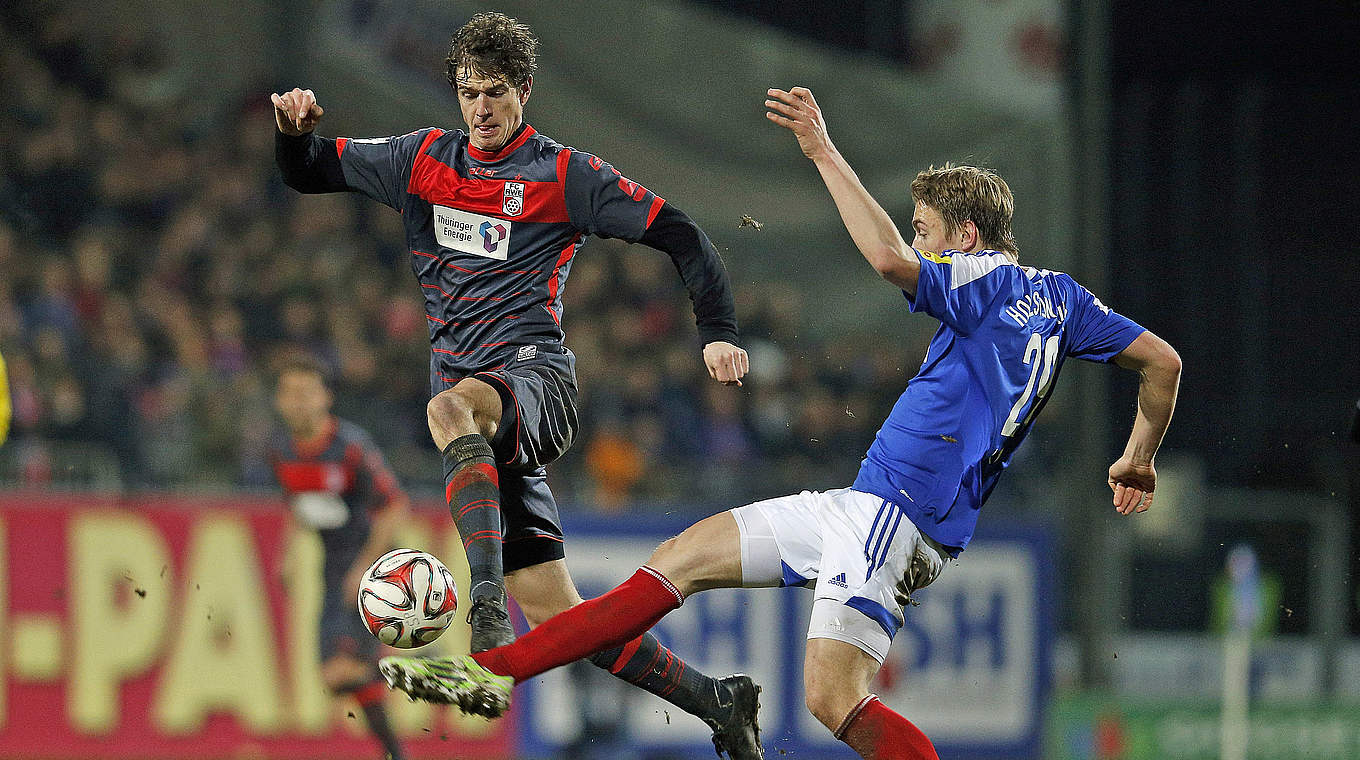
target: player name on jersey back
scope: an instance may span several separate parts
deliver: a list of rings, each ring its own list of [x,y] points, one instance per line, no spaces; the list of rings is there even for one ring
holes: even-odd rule
[[[1041,292],[1036,291],[1027,294],[1015,301],[1013,305],[1004,308],[1003,312],[1023,328],[1032,317],[1039,316],[1064,322],[1067,318],[1067,307],[1060,303],[1055,306],[1049,298]]]
[[[511,236],[512,222],[456,209],[441,205],[433,205],[434,231],[437,242],[442,246],[452,250],[502,261],[507,260]]]

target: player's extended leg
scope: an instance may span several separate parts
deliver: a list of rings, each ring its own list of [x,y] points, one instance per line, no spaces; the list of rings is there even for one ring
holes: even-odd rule
[[[507,709],[511,686],[538,674],[602,651],[624,647],[640,637],[670,611],[679,607],[687,594],[713,588],[741,586],[741,537],[731,513],[725,513],[702,520],[678,536],[661,544],[644,567],[618,587],[597,598],[579,603],[547,620],[513,644],[448,663],[437,672],[415,674],[422,683],[432,682],[445,692],[446,701],[457,703],[466,712],[494,717]],[[411,690],[410,658],[388,658],[382,662],[383,673],[394,686]]]
[[[623,646],[646,632],[666,614],[680,606],[687,595],[712,588],[741,586],[740,541],[733,517],[726,513],[703,520],[677,536],[662,543],[643,567],[622,584],[602,596],[580,603],[546,621],[513,644],[476,655],[472,658],[497,674],[511,676],[516,682],[607,649]]]
[[[443,456],[447,503],[463,541],[470,569],[469,620],[471,627],[471,651],[476,652],[506,644],[515,638],[507,613],[503,572],[501,498],[496,460],[489,441],[495,436],[503,412],[500,394],[487,383],[474,378],[464,378],[453,387],[434,396],[427,406],[427,419],[433,440]]]
[[[398,740],[390,725],[383,701],[389,692],[382,680],[374,677],[373,666],[347,654],[337,654],[324,661],[321,666],[323,682],[333,694],[351,694],[362,709],[370,731],[379,741],[390,760],[402,760],[405,756]]]
[[[760,757],[757,722],[759,689],[748,675],[738,674],[716,679],[692,667],[668,649],[649,631],[626,643],[591,655],[588,660],[619,678],[664,699],[682,710],[702,719],[714,732],[714,741],[720,751],[737,760]],[[583,602],[570,577],[565,561],[555,560],[517,570],[507,575],[507,587],[532,628]]]
[[[938,756],[928,738],[907,719],[887,707],[869,692],[870,681],[881,665],[876,659],[850,643],[826,638],[808,639],[804,669],[805,702],[811,713],[840,739],[867,760],[938,760]]]

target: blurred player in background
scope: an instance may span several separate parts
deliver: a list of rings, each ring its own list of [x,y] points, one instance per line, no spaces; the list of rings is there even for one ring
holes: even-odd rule
[[[1137,414],[1124,454],[1108,470],[1115,509],[1124,516],[1149,508],[1155,483],[1153,459],[1172,416],[1180,375],[1180,359],[1166,342],[1109,309],[1066,274],[1020,266],[1011,228],[1013,198],[1002,178],[987,170],[964,166],[922,171],[912,184],[914,241],[910,247],[831,142],[810,90],[769,90],[768,119],[793,131],[803,152],[817,166],[859,251],[883,278],[903,291],[910,311],[926,313],[942,322],[920,367],[879,431],[851,488],[770,499],[707,518],[660,546],[644,567],[622,585],[541,625],[512,645],[443,662],[438,670],[406,657],[385,658],[379,666],[389,681],[487,715],[508,702],[513,684],[645,631],[693,593],[717,587],[816,586],[804,666],[806,706],[825,726],[864,758],[918,760],[938,758],[931,741],[915,726],[868,691],[915,591],[931,583],[972,538],[980,509],[1050,394],[1065,357],[1120,364],[1141,374]]]
[[[573,354],[563,346],[562,291],[574,256],[589,234],[643,243],[670,256],[693,301],[705,366],[716,381],[737,386],[749,367],[746,353],[736,345],[737,325],[727,272],[712,242],[687,215],[593,155],[562,146],[525,124],[523,112],[533,87],[537,42],[527,27],[500,13],[478,13],[454,35],[445,68],[468,131],[425,128],[395,138],[327,140],[312,133],[323,113],[310,89],[272,95],[277,120],[277,160],[287,184],[302,192],[357,191],[402,213],[413,269],[423,289],[431,339],[431,398],[426,413],[433,441],[443,454],[447,502],[465,544],[471,575],[469,592],[472,651],[482,651],[514,640],[505,605],[507,587],[532,627],[581,601],[566,568],[562,529],[544,468],[570,446],[578,425]],[[756,736],[757,687],[743,674],[715,680],[689,667],[650,635],[641,635],[591,659],[594,663],[700,717],[714,729],[718,748],[740,758],[761,756]]]
[[[316,531],[324,551],[323,572],[324,584],[319,646],[323,682],[335,694],[351,694],[364,712],[369,728],[392,760],[405,757],[388,721],[383,702],[388,690],[375,671],[379,641],[366,629],[355,606],[361,576],[372,560],[391,548],[394,527],[408,512],[408,501],[370,437],[354,424],[331,415],[332,396],[320,364],[296,358],[282,365],[277,378],[275,406],[282,423],[273,434],[269,456],[276,478],[292,508],[291,529]]]

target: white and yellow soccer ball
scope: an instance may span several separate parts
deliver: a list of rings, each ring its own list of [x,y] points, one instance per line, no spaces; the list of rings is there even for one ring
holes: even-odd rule
[[[365,571],[358,590],[358,607],[363,621],[372,634],[385,644],[404,649],[420,647],[435,641],[453,621],[458,604],[456,583],[447,567],[431,554],[412,549],[397,549],[383,555]]]

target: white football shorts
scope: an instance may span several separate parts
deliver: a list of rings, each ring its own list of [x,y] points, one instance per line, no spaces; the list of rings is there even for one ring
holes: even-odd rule
[[[894,635],[903,625],[903,611],[896,598],[900,586],[909,592],[922,588],[937,579],[947,560],[944,548],[923,535],[898,507],[878,496],[846,488],[822,492],[807,492],[754,503],[732,510],[741,534],[743,587],[803,586],[816,589],[807,638],[829,638],[852,644],[882,663]]]

